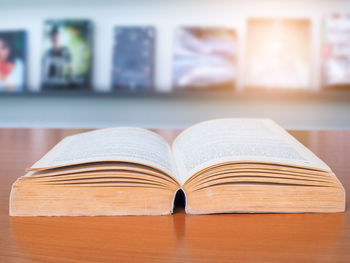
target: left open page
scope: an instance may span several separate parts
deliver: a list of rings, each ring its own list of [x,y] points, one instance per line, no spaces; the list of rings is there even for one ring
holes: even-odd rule
[[[146,129],[130,127],[120,127],[118,128],[111,128],[92,131],[79,134],[67,137],[60,142],[30,168],[27,170],[32,171],[85,163],[110,161],[121,162],[128,162],[146,165],[160,170],[171,176],[176,178],[176,170],[169,144],[159,135]]]

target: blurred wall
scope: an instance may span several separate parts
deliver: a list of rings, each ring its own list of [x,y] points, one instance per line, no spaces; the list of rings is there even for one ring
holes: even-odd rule
[[[231,117],[272,118],[285,128],[292,129],[350,129],[350,106],[347,100],[330,99],[326,98],[308,101],[307,99],[279,100],[272,99],[262,100],[258,96],[254,98],[246,98],[229,99],[201,98],[178,98],[164,97],[154,98],[150,97],[130,98],[116,98],[112,97],[92,98],[56,98],[46,97],[42,98],[8,97],[0,97],[0,127],[60,127],[93,128],[120,126],[137,126],[149,128],[184,128],[197,122],[215,118]]]
[[[112,55],[112,30],[115,25],[153,25],[157,28],[156,55],[156,89],[164,91],[169,90],[171,86],[171,70],[173,37],[175,28],[182,25],[197,25],[204,26],[209,25],[226,26],[236,28],[238,32],[239,46],[239,62],[238,87],[242,90],[243,82],[245,26],[247,17],[293,17],[308,18],[312,21],[313,61],[313,89],[317,89],[319,85],[319,62],[322,16],[330,12],[341,12],[346,10],[350,11],[350,1],[324,0],[286,0],[282,1],[250,0],[219,0],[215,1],[203,0],[131,0],[127,1],[117,0],[58,0],[54,1],[34,0],[29,1],[25,0],[0,0],[0,29],[25,29],[29,31],[29,87],[35,90],[39,88],[40,80],[40,59],[42,52],[42,43],[43,21],[48,18],[90,18],[94,23],[94,47],[93,82],[97,90],[108,90],[110,86]]]
[[[323,15],[332,12],[350,11],[350,1],[320,0],[269,1],[263,0],[220,0],[216,1],[204,0],[131,0],[127,1],[117,0],[58,0],[54,1],[34,0],[0,0],[0,29],[26,29],[29,33],[29,58],[28,75],[29,85],[32,90],[38,90],[40,82],[40,63],[43,19],[52,18],[90,18],[95,24],[94,47],[93,82],[97,90],[107,91],[110,86],[112,43],[112,28],[116,25],[154,25],[157,29],[156,66],[156,88],[160,91],[170,90],[173,34],[176,27],[182,25],[212,25],[236,27],[238,31],[239,43],[239,62],[238,88],[243,90],[244,47],[245,25],[247,17],[293,17],[310,18],[313,25],[312,39],[313,43],[313,90],[319,90],[319,81],[321,25]],[[0,96],[0,126],[5,127],[101,127],[119,125],[136,125],[148,127],[183,127],[201,120],[217,117],[271,117],[287,128],[350,128],[350,106],[347,100],[312,100],[270,101],[246,99],[222,100],[218,99],[164,98],[51,98]]]

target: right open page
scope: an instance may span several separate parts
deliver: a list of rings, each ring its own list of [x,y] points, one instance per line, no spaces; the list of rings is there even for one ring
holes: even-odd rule
[[[305,147],[274,122],[266,119],[219,119],[201,123],[193,126],[184,131],[173,143],[173,152],[178,171],[178,179],[186,195],[186,212],[193,214],[243,212],[334,212],[344,211],[345,203],[345,193],[341,185],[328,166]]]
[[[182,185],[189,177],[207,167],[222,163],[235,161],[262,162],[285,164],[316,168],[322,170],[330,171],[329,167],[308,149],[300,143],[283,129],[270,119],[218,119],[199,123],[187,129],[177,137],[173,144],[173,151],[177,165],[179,174],[179,180]]]

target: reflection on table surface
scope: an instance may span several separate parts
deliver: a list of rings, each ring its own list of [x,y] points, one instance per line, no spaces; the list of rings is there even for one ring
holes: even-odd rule
[[[161,261],[194,259],[212,261],[234,259],[238,260],[283,259],[287,255],[293,255],[295,261],[301,260],[310,255],[321,255],[328,252],[334,253],[346,248],[339,246],[344,227],[344,214],[238,214],[216,215],[185,215],[183,210],[171,216],[161,216],[93,217],[67,217],[11,218],[11,227],[13,240],[20,253],[34,260],[44,257],[49,260],[59,257],[65,259],[106,261],[114,259],[141,261],[146,258]]]

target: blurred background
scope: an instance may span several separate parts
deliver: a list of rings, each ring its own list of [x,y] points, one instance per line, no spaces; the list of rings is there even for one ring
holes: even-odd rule
[[[54,1],[34,0],[0,0],[0,127],[61,127],[94,128],[116,126],[139,126],[149,128],[183,128],[200,121],[214,118],[237,117],[272,118],[284,127],[290,129],[350,129],[350,1],[332,0],[269,0],[180,0],[174,1],[162,0],[58,0]]]

